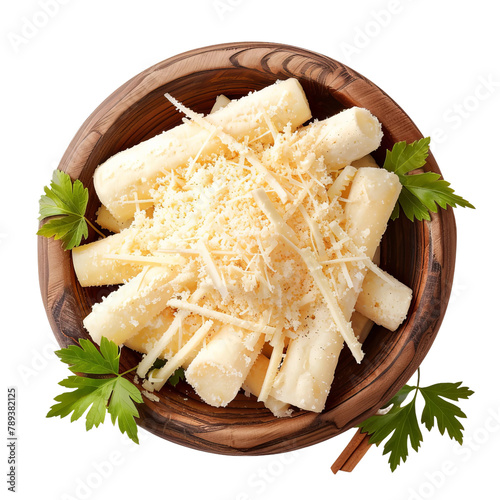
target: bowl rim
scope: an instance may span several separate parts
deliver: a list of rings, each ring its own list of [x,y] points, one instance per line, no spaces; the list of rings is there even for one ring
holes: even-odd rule
[[[174,442],[200,450],[231,455],[260,455],[294,450],[324,441],[356,425],[374,413],[402,387],[414,373],[431,347],[443,319],[450,296],[453,279],[456,249],[456,229],[452,208],[431,215],[431,220],[417,223],[421,244],[428,253],[427,267],[421,269],[418,282],[421,287],[415,293],[414,301],[423,298],[431,299],[434,310],[425,324],[417,324],[418,317],[408,318],[404,324],[414,329],[397,352],[389,351],[384,361],[373,369],[371,381],[347,398],[341,406],[328,409],[322,413],[298,412],[285,420],[278,419],[273,426],[268,420],[242,425],[224,426],[219,422],[199,422],[196,416],[183,414],[182,419],[187,427],[199,427],[199,440],[186,439],[181,428],[169,429],[167,423],[156,414],[154,403],[147,400],[140,410],[139,425],[157,435]],[[421,138],[422,134],[398,104],[376,85],[346,65],[319,53],[291,45],[271,42],[236,42],[211,45],[183,52],[151,66],[126,82],[106,98],[88,117],[74,136],[62,158],[58,168],[77,178],[87,166],[93,150],[118,117],[117,104],[131,106],[166,83],[165,78],[181,78],[183,73],[190,74],[209,70],[227,69],[220,61],[237,68],[245,67],[275,74],[274,65],[282,64],[281,71],[304,81],[318,82],[328,88],[334,98],[347,108],[354,102],[362,104],[368,94],[372,100],[367,108],[381,121],[390,140],[403,135],[408,142]],[[67,283],[74,287],[76,280],[68,252],[63,251],[59,242],[38,237],[38,252],[40,287],[44,304],[51,327],[61,347],[76,343],[76,338],[69,333],[64,323],[68,310],[61,316],[63,301],[69,309],[77,304]],[[429,153],[426,169],[441,174],[434,157]],[[280,426],[293,429],[293,438],[278,430]],[[345,408],[359,407],[359,413],[353,418]],[[378,385],[377,396],[371,393],[370,388],[375,381]],[[56,256],[57,264],[48,261],[50,256]],[[271,440],[268,433],[271,424],[274,434]]]

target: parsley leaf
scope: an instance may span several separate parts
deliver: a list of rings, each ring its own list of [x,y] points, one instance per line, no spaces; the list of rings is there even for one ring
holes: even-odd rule
[[[170,384],[174,387],[182,380],[185,380],[185,372],[183,368],[184,367],[179,367],[179,368],[175,370],[173,374],[169,377],[168,382]]]
[[[113,425],[117,420],[120,431],[127,434],[134,442],[139,443],[135,418],[139,416],[135,403],[143,403],[140,391],[136,386],[119,374],[119,350],[117,345],[103,336],[99,352],[92,342],[86,339],[79,339],[80,346],[72,346],[56,351],[56,355],[65,363],[69,365],[70,370],[75,373],[106,376],[105,378],[93,378],[88,376],[74,375],[67,378],[59,383],[63,387],[76,390],[60,394],[54,398],[57,403],[53,405],[46,417],[60,416],[62,418],[71,414],[71,422],[79,419],[88,410],[86,417],[86,430],[97,427],[104,422],[106,410],[110,413]]]
[[[387,151],[384,166],[387,170],[393,172],[399,176],[401,176],[413,170],[423,167],[428,156],[428,152],[430,141],[430,137],[427,137],[407,145],[406,141],[397,142],[391,151]]]
[[[185,372],[183,367],[178,367],[172,374],[168,379],[168,383],[174,387],[182,380],[185,380]],[[158,370],[162,368],[166,363],[166,359],[157,358],[151,367],[149,374],[154,370]]]
[[[408,439],[410,439],[411,446],[417,451],[422,441],[422,435],[417,420],[415,409],[415,397],[410,403],[395,410],[395,420],[397,420],[397,424],[392,435],[385,444],[384,450],[384,454],[390,453],[389,460],[391,471],[395,470],[399,464],[401,459],[404,463],[408,456]],[[399,449],[399,454],[393,452]]]
[[[441,179],[438,173],[429,172],[406,175],[413,170],[424,167],[429,151],[430,138],[426,137],[408,144],[404,141],[396,143],[391,151],[387,151],[383,167],[398,176],[402,186],[402,190],[396,206],[391,216],[393,220],[399,217],[400,207],[411,221],[418,220],[430,220],[430,212],[437,212],[439,206],[445,209],[449,206],[454,207],[458,206],[476,208],[463,198],[455,194],[448,181]]]
[[[121,432],[126,434],[135,442],[139,444],[137,433],[137,426],[135,419],[139,414],[134,402],[144,403],[140,391],[133,384],[123,377],[118,377],[114,386],[108,408],[113,424],[118,420],[118,425]]]
[[[67,250],[79,245],[82,239],[88,237],[88,224],[102,236],[104,236],[85,216],[89,196],[88,191],[79,180],[72,181],[68,174],[57,169],[53,173],[52,180],[49,187],[44,186],[44,192],[39,201],[39,221],[49,217],[55,217],[44,223],[42,227],[38,230],[37,235],[62,240],[64,249]]]
[[[436,384],[425,388],[421,388],[421,393],[425,401],[425,405],[422,414],[422,422],[429,431],[434,425],[434,419],[436,421],[440,432],[443,436],[446,429],[450,438],[455,440],[461,444],[463,443],[463,427],[457,417],[466,418],[466,416],[459,407],[442,398],[445,398],[457,401],[461,398],[466,399],[474,393],[466,387],[461,387],[461,382],[457,383],[448,383]]]
[[[423,396],[425,403],[421,419],[427,430],[431,430],[436,420],[439,431],[443,435],[446,429],[450,438],[455,439],[462,445],[463,439],[463,427],[458,418],[467,418],[460,408],[445,399],[450,399],[456,401],[460,399],[467,399],[474,393],[467,387],[461,386],[462,382],[437,384],[427,387],[420,387],[418,381],[416,386],[405,385],[389,402],[384,408],[389,409],[367,419],[359,425],[362,431],[370,435],[369,443],[378,445],[387,438],[389,438],[384,445],[383,454],[389,454],[389,464],[392,472],[396,469],[401,462],[405,462],[408,456],[408,439],[414,451],[418,450],[423,439],[416,414],[416,400],[419,393]],[[412,401],[401,407],[408,395],[415,390]],[[418,380],[421,373],[418,369]]]
[[[119,352],[118,347],[114,343],[103,337],[100,348],[101,353],[97,348],[90,340],[84,339],[79,340],[80,346],[72,345],[58,351],[56,351],[56,355],[65,363],[70,365],[70,371],[89,374],[112,375],[118,375],[119,367]]]
[[[383,415],[376,415],[368,419],[361,424],[362,431],[370,434],[370,443],[377,445],[392,434],[384,446],[383,455],[389,453],[389,464],[393,472],[399,464],[401,459],[404,463],[408,455],[408,438],[414,450],[418,451],[422,438],[416,415],[415,406],[416,397],[414,397],[410,403],[402,407],[401,405],[409,394],[411,392],[417,388],[405,385],[401,390],[388,404],[392,406],[388,412]]]

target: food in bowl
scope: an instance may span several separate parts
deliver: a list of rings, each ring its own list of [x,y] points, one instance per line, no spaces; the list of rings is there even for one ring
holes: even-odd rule
[[[377,166],[369,154],[379,147],[382,136],[381,125],[367,109],[352,107],[324,120],[312,121],[309,105],[300,83],[291,77],[235,101],[219,98],[212,114],[203,117],[167,96],[190,120],[109,158],[94,171],[94,186],[102,204],[96,221],[116,234],[72,250],[74,269],[81,286],[121,285],[93,307],[83,324],[97,344],[104,337],[145,354],[137,369],[147,391],[159,390],[179,367],[184,367],[186,380],[208,405],[226,406],[242,388],[256,395],[276,416],[289,415],[292,407],[321,413],[328,396],[341,349],[345,343],[359,363],[363,357],[361,342],[373,321],[395,330],[405,318],[413,294],[410,289],[377,267],[373,259],[402,187],[397,175]],[[162,368],[151,369],[158,357],[167,360]]]

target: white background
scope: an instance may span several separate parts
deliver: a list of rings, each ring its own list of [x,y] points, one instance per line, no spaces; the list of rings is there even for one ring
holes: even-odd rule
[[[480,494],[479,487],[493,487],[493,497],[498,498],[498,450],[500,443],[500,399],[497,364],[500,345],[498,321],[498,224],[499,184],[498,163],[500,82],[498,13],[492,11],[493,1],[460,2],[455,0],[299,1],[201,0],[189,1],[147,0],[143,1],[47,0],[49,15],[43,13],[43,0],[2,1],[0,50],[2,55],[1,102],[2,171],[0,186],[0,240],[3,398],[0,437],[7,434],[5,417],[7,386],[18,387],[18,498],[90,499],[125,498],[250,499],[292,498],[383,498],[388,500],[470,498]],[[259,457],[227,457],[192,451],[141,431],[139,447],[124,439],[109,421],[98,429],[85,433],[84,422],[44,418],[68,371],[52,354],[56,345],[42,305],[38,282],[36,238],[38,199],[75,132],[91,112],[117,87],[149,66],[178,53],[201,46],[232,41],[277,41],[303,47],[342,61],[375,82],[405,110],[424,134],[433,136],[432,150],[444,175],[457,192],[472,202],[478,209],[455,209],[458,232],[458,250],[454,288],[448,312],[434,345],[422,365],[422,384],[462,381],[476,391],[472,399],[461,404],[467,415],[463,448],[435,431],[423,431],[424,441],[419,453],[411,451],[407,462],[392,474],[380,449],[372,447],[353,473],[331,474],[330,467],[355,431],[291,454]],[[7,491],[7,446],[0,446],[1,492]]]

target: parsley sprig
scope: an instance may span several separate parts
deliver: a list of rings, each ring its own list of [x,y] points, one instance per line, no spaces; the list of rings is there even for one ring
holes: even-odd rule
[[[139,444],[137,425],[135,420],[139,415],[135,403],[144,403],[139,389],[123,376],[129,372],[136,369],[136,367],[123,373],[119,374],[119,361],[120,353],[117,345],[103,336],[100,346],[100,352],[90,340],[84,339],[79,340],[79,346],[73,345],[63,349],[56,351],[56,355],[65,363],[69,365],[69,369],[74,373],[86,374],[84,376],[76,374],[67,378],[58,384],[64,387],[77,390],[60,394],[54,398],[57,403],[51,407],[46,417],[52,417],[56,416],[65,417],[72,413],[71,418],[72,422],[80,418],[88,410],[86,417],[86,430],[97,427],[104,422],[106,411],[111,415],[113,425],[117,420],[120,431],[127,434],[135,443]],[[106,376],[104,378],[96,378],[92,375]]]
[[[137,369],[137,365],[126,372],[119,373],[120,350],[116,344],[105,337],[102,337],[99,349],[88,339],[79,339],[79,345],[72,345],[55,352],[61,361],[69,365],[69,369],[77,375],[70,376],[59,383],[63,387],[76,390],[58,395],[54,399],[57,403],[53,405],[46,417],[60,416],[62,418],[71,414],[72,422],[82,417],[88,409],[86,420],[86,431],[98,426],[105,421],[106,410],[110,415],[113,425],[117,420],[120,431],[127,434],[134,442],[139,443],[136,419],[139,415],[136,405],[144,402],[140,390],[123,376]],[[171,376],[168,380],[169,384],[175,387],[180,381],[185,379],[184,370],[181,366]],[[162,359],[157,359],[151,369],[158,369],[167,362]]]
[[[88,191],[79,180],[72,181],[68,174],[56,169],[49,187],[45,186],[44,192],[39,201],[39,221],[49,217],[54,217],[44,223],[42,227],[38,230],[37,235],[62,240],[64,249],[68,250],[80,245],[82,238],[88,238],[88,224],[100,235],[104,236],[85,216],[86,209],[89,197]]]
[[[424,166],[429,153],[430,138],[426,137],[409,144],[404,141],[395,143],[391,151],[387,150],[383,167],[397,175],[402,185],[402,190],[391,217],[393,220],[399,217],[401,208],[410,221],[419,220],[430,220],[430,212],[437,212],[439,206],[445,209],[449,206],[453,207],[457,206],[475,208],[472,204],[460,196],[456,195],[448,182],[440,178],[439,174],[433,172],[415,173],[407,175],[411,172]]]
[[[387,438],[389,438],[384,445],[383,454],[389,454],[389,464],[392,472],[396,469],[401,462],[405,462],[408,456],[408,440],[412,448],[417,452],[423,439],[416,413],[416,402],[418,394],[422,396],[425,402],[420,421],[430,431],[436,423],[439,431],[443,436],[446,431],[451,439],[455,439],[458,443],[463,444],[463,427],[458,418],[466,418],[465,412],[448,400],[457,401],[461,399],[468,399],[474,392],[460,383],[440,383],[425,387],[420,387],[420,369],[418,369],[417,386],[405,385],[389,402],[384,408],[386,412],[372,416],[359,425],[362,431],[370,435],[370,443],[378,445]],[[402,407],[402,405],[411,392],[414,392],[412,400]]]

